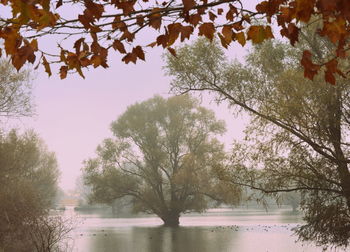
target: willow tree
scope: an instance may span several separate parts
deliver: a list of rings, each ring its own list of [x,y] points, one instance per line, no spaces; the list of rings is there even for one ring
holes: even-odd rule
[[[267,42],[260,46],[253,48],[243,64],[238,62],[229,62],[220,48],[201,39],[190,46],[185,46],[178,50],[178,58],[169,56],[167,63],[168,73],[174,77],[172,84],[174,90],[179,93],[205,90],[211,92],[220,103],[226,101],[231,108],[248,113],[251,119],[247,132],[247,142],[234,145],[234,152],[232,156],[232,164],[221,171],[221,179],[237,184],[244,185],[272,194],[283,192],[300,191],[302,195],[301,207],[305,213],[306,224],[297,229],[301,239],[313,240],[322,245],[332,244],[346,247],[350,240],[350,146],[349,139],[350,119],[349,80],[341,78],[337,80],[338,84],[333,86],[326,83],[323,76],[316,75],[313,81],[307,80],[303,77],[303,71],[298,64],[298,58],[305,49],[312,50],[317,57],[312,60],[330,56],[329,52],[334,49],[331,43],[311,33],[302,40],[298,47],[294,48],[282,43]],[[347,68],[348,62],[340,62],[338,67]]]
[[[86,183],[92,187],[91,199],[98,202],[111,203],[116,199],[128,196],[132,198],[132,202],[135,210],[156,214],[162,219],[165,225],[172,226],[178,226],[180,214],[189,211],[201,211],[207,208],[207,204],[210,199],[220,202],[237,203],[240,193],[239,188],[234,185],[220,182],[214,175],[214,170],[223,165],[225,158],[223,147],[214,136],[225,132],[224,123],[215,119],[214,112],[200,106],[198,101],[188,96],[180,96],[167,99],[157,96],[144,102],[135,104],[129,107],[126,112],[113,122],[111,128],[115,138],[106,139],[97,149],[97,157],[86,161],[84,169]]]

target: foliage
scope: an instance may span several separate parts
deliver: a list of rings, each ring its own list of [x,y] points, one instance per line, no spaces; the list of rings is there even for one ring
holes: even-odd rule
[[[304,212],[306,224],[296,230],[302,240],[313,240],[320,245],[348,246],[350,239],[350,195],[349,146],[350,108],[349,95],[350,89],[349,80],[339,78],[337,86],[328,85],[319,74],[311,81],[303,78],[303,71],[298,63],[298,57],[307,47],[315,53],[327,53],[327,47],[332,46],[328,41],[319,37],[308,36],[295,48],[276,42],[267,42],[255,47],[246,59],[246,63],[228,62],[223,52],[216,44],[200,40],[190,46],[185,46],[178,50],[178,57],[167,56],[167,73],[174,77],[172,83],[174,92],[182,93],[207,90],[215,95],[218,102],[225,101],[239,112],[244,111],[250,115],[251,121],[246,131],[246,142],[233,144],[231,164],[220,171],[220,177],[225,181],[230,181],[234,184],[247,186],[274,195],[283,192],[299,191],[301,195],[301,208]],[[339,64],[345,68],[349,65],[346,61]]]
[[[165,99],[157,96],[144,102],[132,105],[113,123],[111,128],[115,137],[104,141],[97,149],[97,158],[86,161],[84,170],[86,183],[92,186],[92,201],[111,203],[118,198],[130,195],[133,199],[133,205],[136,211],[142,211],[156,214],[164,221],[165,225],[178,225],[180,214],[189,211],[201,211],[206,209],[209,197],[219,202],[236,203],[239,199],[240,189],[229,183],[220,183],[214,176],[214,170],[223,164],[225,157],[223,146],[215,139],[215,135],[223,133],[225,129],[222,121],[217,121],[212,111],[200,106],[197,100],[186,95]]]
[[[61,216],[58,215],[54,216],[49,216],[45,215],[35,219],[28,226],[26,231],[30,237],[29,238],[32,242],[37,252],[53,252],[70,251],[71,246],[69,233],[73,230],[75,223],[74,219],[65,219]]]
[[[13,129],[9,134],[2,133],[0,136],[0,203],[0,248],[6,251],[28,251],[29,248],[33,248],[33,241],[29,236],[33,233],[32,224],[40,220],[44,220],[48,209],[51,205],[55,195],[58,173],[56,160],[54,154],[47,151],[40,139],[32,132],[27,132],[21,136]]]
[[[145,60],[144,47],[151,46],[161,46],[168,49],[172,54],[176,55],[175,50],[171,47],[178,39],[182,42],[197,34],[211,40],[217,35],[225,48],[235,40],[244,47],[248,39],[255,44],[274,37],[272,30],[273,21],[277,22],[275,30],[288,39],[293,46],[300,37],[302,27],[313,22],[312,18],[317,18],[322,24],[318,34],[328,39],[335,45],[331,58],[325,58],[320,62],[313,62],[311,50],[305,50],[301,62],[305,69],[305,76],[311,79],[323,67],[325,71],[327,81],[334,84],[334,74],[344,75],[337,67],[337,58],[346,58],[349,45],[349,34],[350,8],[347,0],[273,0],[257,1],[256,7],[252,8],[250,1],[235,0],[231,1],[221,0],[214,1],[204,0],[167,0],[162,2],[145,0],[120,0],[102,1],[94,0],[69,1],[57,0],[53,1],[45,0],[24,1],[20,0],[2,0],[0,3],[5,11],[0,18],[0,37],[4,42],[2,49],[11,57],[13,65],[19,70],[26,62],[42,64],[46,72],[51,75],[50,63],[61,62],[60,77],[65,79],[68,71],[76,70],[83,77],[82,68],[91,66],[108,68],[107,59],[109,51],[113,49],[124,56],[122,60],[126,63],[135,62],[139,59]],[[52,54],[50,50],[45,51],[39,37],[53,37],[58,43],[58,53]],[[143,42],[138,40],[140,32],[144,30],[153,37],[147,46],[142,46]],[[66,48],[64,44],[65,40],[72,45],[73,49]]]
[[[13,117],[28,116],[32,115],[33,111],[33,106],[31,100],[31,76],[29,71],[23,70],[17,73],[13,66],[7,61],[3,59],[0,59],[0,70],[1,74],[0,79],[0,117]]]

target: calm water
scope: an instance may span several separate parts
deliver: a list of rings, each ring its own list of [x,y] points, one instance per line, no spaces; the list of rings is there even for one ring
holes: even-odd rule
[[[302,220],[300,215],[294,215],[288,210],[277,210],[266,212],[262,210],[222,210],[214,209],[209,212],[201,215],[193,214],[183,216],[180,220],[180,227],[176,228],[162,227],[162,222],[155,216],[140,216],[128,218],[115,218],[107,213],[93,214],[79,213],[80,222],[72,234],[74,246],[73,252],[165,252],[214,252],[227,251],[250,252],[285,252],[296,252],[301,251],[310,252],[323,251],[312,244],[303,244],[299,242],[295,243],[296,238],[293,234],[292,228],[300,224]],[[64,213],[69,216],[75,214],[71,208]]]

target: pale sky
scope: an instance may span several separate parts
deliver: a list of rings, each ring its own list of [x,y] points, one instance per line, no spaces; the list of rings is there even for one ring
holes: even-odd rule
[[[61,173],[60,186],[65,190],[74,190],[76,178],[80,175],[83,160],[93,157],[96,147],[105,138],[111,136],[109,128],[111,122],[124,112],[129,105],[148,99],[157,94],[165,97],[169,97],[170,79],[164,75],[162,68],[164,64],[161,58],[162,48],[149,49],[146,55],[146,62],[138,61],[137,65],[131,64],[125,65],[117,54],[110,52],[108,69],[92,69],[88,72],[84,72],[86,79],[82,79],[78,74],[68,75],[65,80],[61,80],[57,74],[58,70],[53,70],[53,75],[49,78],[41,66],[37,71],[33,86],[33,92],[37,115],[32,118],[20,120],[10,124],[23,129],[34,129],[44,141],[50,150],[55,152]],[[233,138],[241,138],[245,120],[239,119],[234,119],[230,112],[225,105],[219,107],[206,96],[203,100],[203,105],[214,110],[218,118],[226,121],[227,127],[227,133],[220,139],[226,143],[228,149]],[[241,58],[247,49],[235,44],[229,51],[230,58]],[[40,45],[49,50],[56,48],[51,39],[42,38]],[[65,13],[71,13],[71,9],[67,9]],[[151,35],[145,31],[145,37]]]
[[[65,190],[74,189],[77,176],[81,173],[82,164],[83,160],[93,156],[97,145],[105,138],[111,136],[109,128],[111,122],[124,112],[128,106],[138,101],[142,101],[150,98],[157,94],[167,97],[169,96],[170,79],[164,75],[162,68],[161,49],[154,49],[146,55],[146,62],[139,61],[136,65],[132,64],[127,65],[118,61],[110,62],[110,69],[91,69],[84,80],[76,74],[68,76],[66,80],[60,80],[58,76],[48,77],[40,67],[33,85],[34,102],[36,106],[36,116],[29,119],[24,119],[16,123],[18,127],[26,129],[34,129],[46,143],[50,151],[55,151],[61,173],[60,186]],[[217,117],[226,121],[228,133],[220,139],[229,145],[233,137],[242,137],[243,120],[234,120],[226,106],[218,107],[205,96],[203,103],[216,111]],[[244,50],[238,47],[236,53],[241,54]]]

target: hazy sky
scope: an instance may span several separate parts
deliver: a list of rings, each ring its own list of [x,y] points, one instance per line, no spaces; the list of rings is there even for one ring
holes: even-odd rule
[[[132,64],[126,65],[118,60],[109,61],[110,69],[92,69],[86,73],[86,79],[82,79],[78,74],[70,75],[63,81],[55,74],[49,78],[42,68],[37,71],[33,86],[34,102],[36,106],[36,117],[15,122],[16,127],[35,130],[45,142],[50,150],[55,152],[61,172],[60,185],[64,190],[74,189],[77,176],[81,173],[82,161],[93,156],[97,145],[105,138],[111,136],[109,128],[112,121],[124,112],[129,105],[151,98],[156,94],[169,97],[170,78],[164,75],[162,68],[164,64],[161,58],[162,49],[152,49],[146,55],[146,62],[139,61],[136,65]],[[228,131],[221,139],[229,146],[233,137],[241,137],[244,121],[240,120],[234,120],[226,106],[218,106],[207,97],[203,97],[203,104],[215,110],[218,118],[226,120]],[[245,50],[238,45],[229,51],[232,57],[243,55]],[[112,54],[110,58],[114,59]]]
[[[63,81],[55,74],[49,78],[41,66],[37,72],[34,82],[34,102],[36,106],[36,116],[30,119],[25,119],[15,122],[15,126],[26,129],[34,129],[45,142],[50,150],[55,151],[61,172],[60,186],[65,190],[74,189],[75,181],[81,170],[83,160],[93,156],[97,145],[105,138],[111,136],[109,128],[111,122],[124,112],[128,106],[138,101],[142,101],[150,98],[157,94],[167,97],[169,93],[170,81],[169,77],[165,77],[162,68],[164,64],[161,58],[163,49],[150,49],[146,55],[146,62],[138,61],[137,65],[131,64],[125,65],[116,54],[111,52],[109,58],[109,69],[92,69],[85,73],[86,79],[82,79],[78,74],[70,75]],[[203,98],[203,104],[215,110],[218,118],[226,120],[228,132],[220,139],[228,145],[234,137],[241,137],[244,123],[242,119],[234,120],[226,106],[218,106],[207,97]],[[243,49],[240,45],[236,44],[229,51],[230,58],[242,58],[247,47]],[[40,46],[50,50],[57,48],[53,42],[54,38],[43,38],[40,42]],[[61,11],[68,15],[75,13],[70,7],[65,9],[61,6]],[[248,8],[254,8],[256,0],[246,3]],[[146,30],[144,34],[145,41],[149,41],[150,32]],[[4,16],[9,9],[4,9]]]

